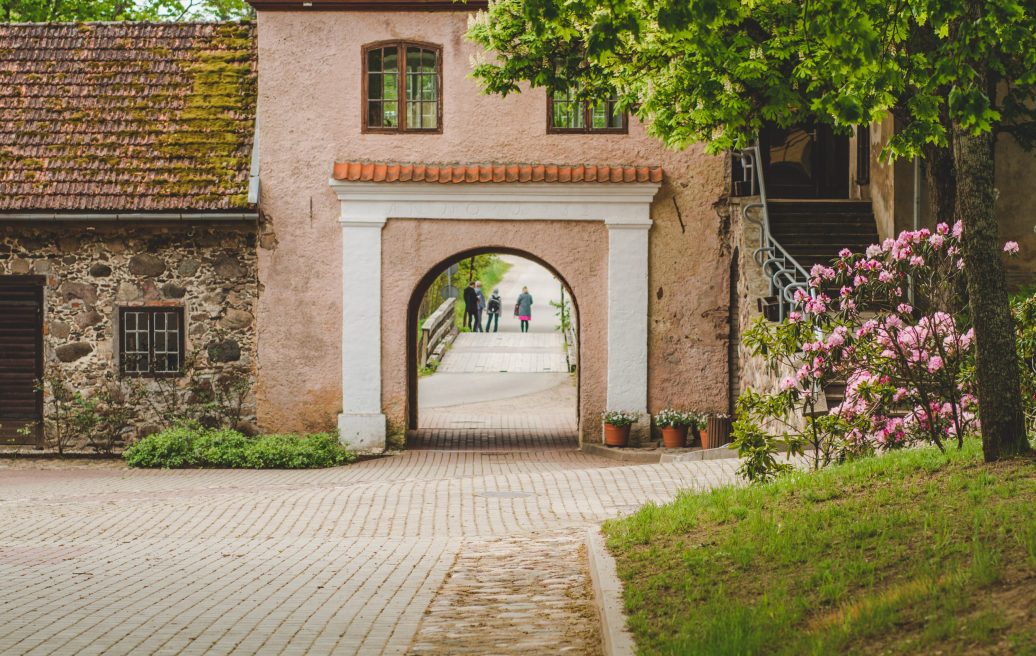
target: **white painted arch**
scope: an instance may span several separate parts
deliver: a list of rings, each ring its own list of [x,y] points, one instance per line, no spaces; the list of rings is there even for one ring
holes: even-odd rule
[[[607,384],[607,408],[647,412],[648,270],[648,231],[651,226],[650,205],[661,183],[505,183],[353,182],[330,179],[330,185],[340,200],[342,236],[342,410],[338,423],[342,440],[358,450],[383,451],[386,441],[386,419],[381,406],[381,231],[388,219],[601,221],[607,226],[609,237],[608,269]]]

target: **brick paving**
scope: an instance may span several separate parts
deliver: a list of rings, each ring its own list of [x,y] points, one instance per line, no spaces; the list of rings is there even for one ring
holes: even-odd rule
[[[574,376],[561,376],[559,384],[544,390],[513,397],[425,409],[421,409],[419,419],[420,428],[408,437],[408,448],[417,449],[489,450],[494,449],[573,449],[578,447],[577,394]],[[562,357],[560,336],[555,334],[507,333],[507,339],[518,341],[537,340],[542,343],[551,343],[557,357]],[[450,373],[436,373],[435,376],[450,377]],[[451,349],[444,364],[454,355]],[[463,399],[463,390],[458,390],[459,398]]]
[[[575,653],[593,653],[597,620],[586,612],[585,563],[577,545],[586,525],[628,512],[646,501],[665,502],[681,488],[702,488],[732,481],[736,460],[625,466],[570,450],[456,452],[423,450],[333,469],[306,471],[139,471],[99,464],[86,468],[32,468],[16,461],[0,461],[0,641],[0,653],[35,654],[268,653],[272,654],[553,653],[558,650],[535,641],[537,633]]]

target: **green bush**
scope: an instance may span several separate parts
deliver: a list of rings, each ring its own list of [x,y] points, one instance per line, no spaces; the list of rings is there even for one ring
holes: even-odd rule
[[[195,432],[193,444],[194,467],[203,466],[221,468],[253,468],[248,456],[254,439],[230,429],[203,429]]]
[[[269,435],[249,437],[230,429],[209,429],[186,425],[172,428],[144,438],[127,449],[123,455],[129,466],[144,468],[222,468],[291,469],[328,467],[351,463],[356,455],[344,449],[335,433],[323,433],[299,436],[290,434]]]
[[[274,434],[258,437],[251,444],[247,452],[248,466],[259,469],[266,468],[277,468],[286,469],[324,467],[345,464],[354,460],[355,456],[341,446],[337,434],[331,433],[319,433],[302,436]]]
[[[196,466],[194,448],[198,433],[198,429],[188,426],[178,426],[146,437],[126,449],[122,455],[131,467],[152,468],[180,468]]]

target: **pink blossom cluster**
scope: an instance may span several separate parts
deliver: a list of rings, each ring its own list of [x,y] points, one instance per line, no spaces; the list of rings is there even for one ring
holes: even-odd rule
[[[779,391],[800,400],[809,400],[811,392],[843,379],[847,385],[843,401],[828,411],[844,423],[846,443],[878,449],[894,448],[920,438],[941,445],[944,439],[961,436],[977,427],[974,398],[963,372],[971,356],[974,334],[961,317],[944,310],[923,310],[905,299],[908,281],[929,281],[934,288],[949,289],[963,264],[960,254],[963,225],[941,223],[933,230],[906,231],[857,255],[844,248],[831,266],[817,264],[810,271],[811,290],[798,289],[793,296],[799,307],[789,314],[787,322],[801,338],[800,362],[794,375],[782,378]],[[1003,250],[1016,254],[1018,245],[1008,241]],[[825,291],[839,290],[833,300]],[[926,298],[921,305],[931,306],[931,299]]]

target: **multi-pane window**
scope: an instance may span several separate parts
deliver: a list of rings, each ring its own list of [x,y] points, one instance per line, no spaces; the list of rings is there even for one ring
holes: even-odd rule
[[[432,45],[401,42],[375,44],[364,48],[364,129],[371,132],[439,132],[441,128],[441,48]]]
[[[623,133],[627,131],[626,114],[618,109],[616,98],[602,100],[578,100],[576,89],[553,93],[548,100],[548,132],[575,133],[602,132]]]
[[[183,308],[127,307],[119,309],[120,337],[120,369],[123,374],[138,376],[174,376],[180,374],[183,366],[184,346]]]

